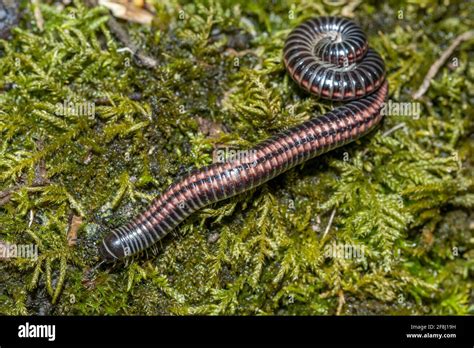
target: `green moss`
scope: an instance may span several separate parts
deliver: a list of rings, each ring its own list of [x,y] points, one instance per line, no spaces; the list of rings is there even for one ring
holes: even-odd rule
[[[387,65],[391,100],[410,101],[410,94],[419,86],[428,69],[455,36],[474,26],[467,3],[455,0],[447,8],[428,1],[362,4],[353,10],[349,4],[316,4],[311,1],[271,4],[267,1],[225,2],[151,1],[157,13],[152,27],[126,24],[132,40],[159,63],[154,69],[145,69],[118,41],[107,26],[108,12],[103,8],[89,9],[78,0],[60,12],[52,3],[40,5],[46,23],[42,33],[36,26],[29,3],[24,5],[25,16],[10,41],[0,42],[0,191],[11,189],[10,200],[0,206],[0,241],[39,245],[39,259],[14,259],[0,262],[0,313],[13,314],[330,314],[355,314],[472,314],[473,228],[473,64],[472,42],[457,48],[458,68],[443,67],[422,101],[421,118],[386,117],[380,130],[350,145],[315,159],[248,193],[197,212],[151,252],[127,264],[91,273],[90,269],[98,262],[96,246],[107,230],[130,219],[183,172],[212,162],[212,150],[218,146],[250,147],[275,132],[333,108],[333,103],[315,100],[296,87],[284,70],[280,57],[286,34],[301,21],[314,15],[352,15],[369,31],[370,44],[384,56]],[[95,103],[95,115],[62,115],[57,103]],[[78,232],[78,246],[68,246],[66,235],[72,214],[83,216],[84,223]],[[339,245],[355,246],[363,251],[364,258],[331,257],[326,251]],[[203,119],[221,132],[207,132],[203,126]],[[330,229],[324,233],[333,212],[334,216]],[[406,127],[389,132],[403,121]]]

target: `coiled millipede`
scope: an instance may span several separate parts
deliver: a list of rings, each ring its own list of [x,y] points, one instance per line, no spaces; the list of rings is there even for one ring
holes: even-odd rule
[[[340,101],[351,101],[321,116],[315,117],[299,125],[283,131],[262,142],[250,150],[253,156],[210,165],[187,175],[174,183],[152,202],[149,208],[126,225],[113,229],[103,240],[99,248],[102,259],[107,262],[124,259],[140,252],[159,241],[192,213],[208,205],[233,196],[260,185],[307,160],[348,143],[370,132],[381,120],[380,112],[388,92],[384,62],[378,53],[368,47],[366,36],[358,25],[349,19],[334,17],[320,17],[303,22],[291,32],[285,43],[283,57],[286,69],[297,84],[318,97]]]

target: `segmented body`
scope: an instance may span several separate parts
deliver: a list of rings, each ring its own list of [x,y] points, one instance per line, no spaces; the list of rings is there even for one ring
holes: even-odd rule
[[[262,142],[248,152],[253,155],[223,163],[216,163],[193,172],[177,181],[152,202],[149,208],[129,223],[110,232],[101,243],[100,252],[104,260],[112,261],[136,254],[154,244],[165,236],[192,213],[208,205],[241,193],[264,183],[293,167],[330,150],[348,143],[370,132],[381,120],[380,110],[388,92],[383,61],[376,52],[368,48],[367,40],[360,27],[348,19],[332,17],[320,17],[305,22],[291,32],[285,44],[283,57],[286,68],[296,82],[311,93],[327,99],[346,101],[351,101],[321,116],[315,117],[299,125],[283,131]]]

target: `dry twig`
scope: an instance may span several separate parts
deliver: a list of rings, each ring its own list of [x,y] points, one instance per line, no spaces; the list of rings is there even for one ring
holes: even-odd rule
[[[470,40],[470,39],[474,38],[474,30],[470,30],[458,36],[441,56],[430,68],[421,85],[419,88],[412,96],[415,100],[419,99],[425,94],[429,87],[432,79],[434,78],[439,70],[443,65],[456,48],[461,42]]]

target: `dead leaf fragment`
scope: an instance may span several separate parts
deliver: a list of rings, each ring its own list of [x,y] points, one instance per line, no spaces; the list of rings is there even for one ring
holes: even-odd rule
[[[71,220],[71,221],[67,234],[67,241],[69,246],[75,246],[77,242],[77,233],[79,229],[82,224],[82,218],[83,217],[74,215]]]
[[[107,7],[112,13],[114,17],[141,24],[150,25],[154,17],[153,13],[149,10],[147,5],[144,0],[99,0],[98,4]]]

